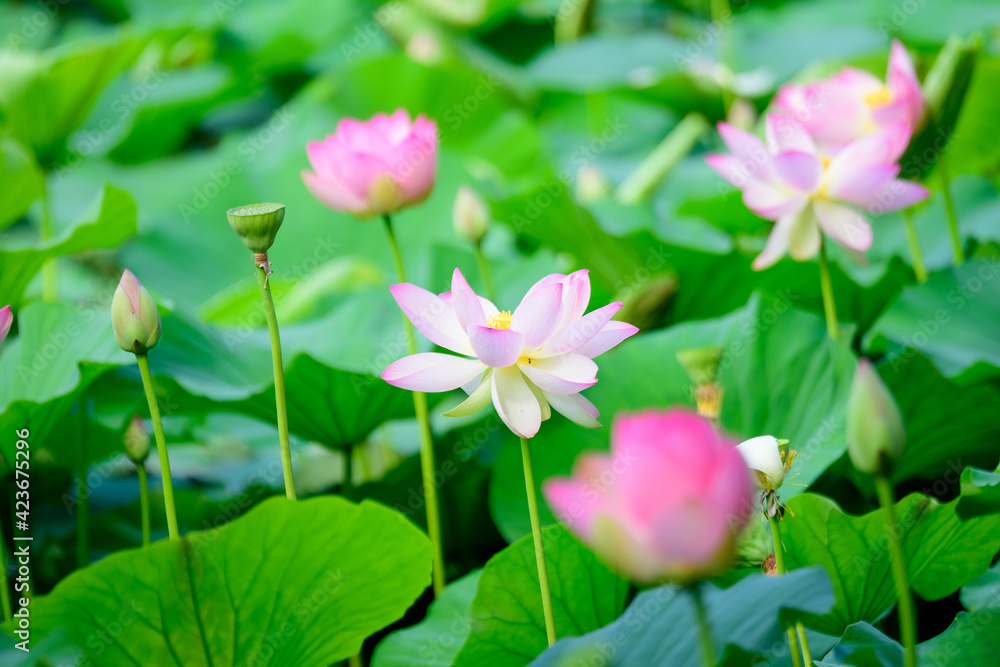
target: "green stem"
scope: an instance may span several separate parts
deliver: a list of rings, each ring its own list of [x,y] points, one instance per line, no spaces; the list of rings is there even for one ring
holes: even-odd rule
[[[344,475],[341,487],[342,491],[342,495],[346,496],[353,487],[354,452],[354,446],[350,446],[344,453]]]
[[[2,522],[3,524],[2,513],[0,513],[0,607],[2,605],[3,623],[12,618],[12,610],[8,578],[7,577],[7,566],[6,549],[2,539],[3,531]]]
[[[140,505],[142,532],[142,544],[144,548],[150,545],[150,540],[151,530],[150,523],[150,504],[147,473],[145,465],[145,462],[141,461],[136,464],[140,489]]]
[[[179,534],[168,454],[159,410],[152,379],[146,354],[135,354],[142,379],[153,426],[160,464],[166,517],[170,539],[179,539]]]
[[[349,656],[348,663],[349,667],[363,667],[363,661],[361,653]]]
[[[258,282],[263,303],[270,336],[275,394],[277,423],[284,483],[287,498],[291,500],[297,499],[294,483],[285,394],[285,387],[279,330],[266,269],[259,265],[267,263],[266,252],[260,262],[254,254],[253,261],[255,274]]]
[[[877,473],[875,477],[878,500],[885,511],[885,521],[889,550],[892,561],[892,569],[898,596],[898,612],[901,640],[904,650],[904,667],[917,667],[916,648],[916,621],[913,603],[909,588],[905,558],[900,540],[892,489],[889,481],[885,474]]]
[[[829,336],[834,341],[838,341],[838,321],[830,272],[826,251],[825,243],[825,239],[821,238],[819,257],[820,279],[824,310]]]
[[[89,490],[87,479],[86,447],[87,425],[87,413],[85,400],[81,398],[78,403],[80,423],[80,438],[79,457],[76,473],[77,496],[76,513],[76,524],[77,568],[81,569],[87,566],[90,561],[89,532],[89,515],[90,511]]]
[[[42,299],[52,303],[58,299],[57,270],[56,260],[52,258],[45,262],[42,273]],[[39,224],[40,240],[45,241],[54,237],[54,227],[51,212],[50,199],[43,175],[41,198],[41,212]]]
[[[478,269],[488,297],[491,301],[496,302],[496,294],[494,288],[491,271],[487,259],[482,250],[482,241],[475,243],[475,252]]]
[[[547,566],[545,558],[536,491],[531,462],[529,440],[521,437],[521,448],[530,520],[532,531],[542,604],[547,637],[549,646],[555,643],[556,639],[555,625],[548,579]]]
[[[421,467],[428,534],[433,548],[433,589],[436,597],[443,589],[446,582],[444,558],[440,524],[440,516],[435,479],[435,469],[433,443],[426,394],[419,392],[412,392],[416,416],[419,425]],[[389,216],[384,214],[383,218],[399,281],[406,282],[405,270],[400,251]],[[417,353],[417,347],[415,333],[411,322],[404,316],[404,323],[407,334],[410,355]]]
[[[664,180],[691,151],[710,127],[705,117],[696,112],[689,112],[617,188],[615,195],[620,203],[630,205],[647,199],[660,182]]]
[[[803,626],[799,622],[793,629],[790,625],[787,629],[791,654],[793,663],[797,667],[803,663],[800,657],[800,651],[807,667],[811,664],[811,655]],[[779,575],[787,575],[787,569],[784,556],[783,545],[780,534],[779,519],[775,516],[767,515],[771,530],[772,541],[775,557],[776,568]],[[796,639],[796,631],[801,642]]]
[[[958,222],[951,191],[949,174],[943,153],[938,158],[938,168],[942,183],[942,193],[946,215],[949,227],[950,237],[953,248],[953,260],[955,266],[961,266],[964,262],[964,250],[959,231]]]
[[[699,638],[703,663],[707,667],[715,667],[717,663],[712,639],[711,630],[699,583],[689,588],[693,598],[697,623],[699,630]]]
[[[734,78],[736,74],[736,64],[735,49],[726,22],[732,20],[732,13],[729,0],[710,0],[712,19],[716,29],[718,48],[721,60]],[[734,99],[734,94],[728,83],[722,90],[724,110],[728,111]]]
[[[924,262],[919,239],[916,230],[911,209],[904,209],[902,213],[910,252],[914,271],[917,279],[919,283],[924,283],[927,279],[928,274]]]

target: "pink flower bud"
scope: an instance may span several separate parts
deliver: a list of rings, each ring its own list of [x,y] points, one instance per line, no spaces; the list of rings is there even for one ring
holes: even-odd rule
[[[10,304],[0,309],[0,344],[4,341],[13,323],[13,318]]]
[[[151,296],[134,275],[126,268],[112,300],[111,314],[113,330],[116,340],[123,350],[137,354],[144,354],[157,345],[161,331],[161,322],[157,307]]]
[[[571,478],[549,478],[542,489],[548,502],[562,522],[605,561],[636,582],[650,583],[672,578],[686,583],[715,575],[730,566],[737,535],[754,511],[752,474],[733,443],[721,437],[707,420],[685,411],[673,409],[620,417],[614,422],[610,454],[586,453],[577,462]]]
[[[377,114],[366,122],[346,117],[340,121],[334,134],[321,141],[310,142],[307,146],[308,157],[313,171],[303,170],[301,175],[306,186],[319,201],[334,210],[349,212],[360,219],[392,213],[421,202],[428,196],[434,184],[438,149],[437,125],[420,114],[412,122],[406,109],[399,109],[390,116]]]
[[[901,414],[892,394],[868,359],[861,359],[853,379],[848,400],[846,430],[848,453],[853,464],[859,471],[871,474],[886,472],[889,466],[901,456],[905,442],[905,432]]]

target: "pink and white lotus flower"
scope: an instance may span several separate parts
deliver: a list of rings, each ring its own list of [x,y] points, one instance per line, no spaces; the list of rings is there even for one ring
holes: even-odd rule
[[[927,198],[930,192],[921,185],[897,178],[900,168],[897,162],[906,148],[911,136],[910,126],[904,123],[891,124],[845,147],[829,159],[821,153],[812,137],[795,121],[770,115],[766,123],[767,144],[752,134],[724,123],[717,127],[731,154],[711,154],[705,159],[718,174],[742,191],[745,205],[762,218],[776,222],[763,251],[752,263],[757,271],[769,267],[787,253],[798,261],[808,260],[819,252],[822,232],[843,247],[860,252],[866,251],[872,244],[872,229],[864,213],[880,213],[904,209]]]
[[[568,275],[552,274],[536,282],[513,312],[501,311],[487,299],[476,295],[458,268],[453,272],[452,291],[437,295],[409,283],[397,284],[390,289],[400,308],[417,329],[436,344],[462,356],[430,352],[403,357],[386,368],[381,377],[392,385],[413,391],[440,392],[462,387],[470,396],[446,416],[463,416],[477,412],[492,402],[504,423],[519,437],[533,437],[554,409],[583,427],[599,427],[597,408],[579,393],[596,383],[597,366],[592,359],[639,331],[634,325],[610,320],[623,304],[615,302],[584,315],[590,299],[590,280],[586,269]]]
[[[13,318],[10,304],[0,309],[0,344],[4,341],[8,334],[13,322]]]
[[[898,40],[893,40],[885,83],[867,71],[847,67],[833,77],[806,84],[788,84],[780,89],[774,100],[775,111],[797,121],[816,141],[822,151],[831,155],[850,143],[888,126],[902,123],[914,130],[920,126],[925,113],[925,99],[912,62],[906,50]]]

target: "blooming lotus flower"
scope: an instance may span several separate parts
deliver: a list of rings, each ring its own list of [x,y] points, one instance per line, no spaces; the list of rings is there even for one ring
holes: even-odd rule
[[[134,275],[126,269],[114,294],[111,307],[112,327],[117,342],[124,351],[136,354],[144,354],[157,345],[161,332],[161,321],[156,305],[151,296]]]
[[[927,198],[930,192],[921,185],[897,178],[900,168],[897,162],[910,140],[910,126],[903,124],[890,125],[845,147],[830,159],[820,154],[811,136],[794,121],[768,116],[766,124],[767,145],[754,135],[724,123],[719,124],[719,132],[732,153],[710,155],[705,159],[718,174],[742,191],[744,204],[760,217],[776,222],[763,251],[752,263],[757,271],[769,267],[787,253],[798,261],[806,261],[818,253],[823,232],[844,248],[860,252],[866,251],[872,244],[872,231],[864,212],[879,213],[903,209]]]
[[[335,133],[322,141],[308,142],[307,151],[313,171],[303,170],[301,174],[305,185],[320,202],[335,210],[348,212],[361,219],[391,213],[425,200],[434,185],[438,144],[437,125],[420,114],[412,123],[407,110],[399,109],[390,116],[378,113],[366,122],[346,117],[339,122]]]
[[[832,154],[844,146],[881,128],[902,123],[914,129],[919,127],[925,112],[924,96],[912,62],[906,50],[898,40],[893,40],[885,83],[868,72],[852,68],[845,68],[832,78],[803,85],[794,84],[783,86],[776,95],[774,105],[778,113],[787,115],[797,120],[816,141],[824,152]]]
[[[390,289],[400,308],[417,329],[435,344],[464,356],[435,353],[420,353],[402,358],[386,368],[381,377],[392,385],[413,391],[440,392],[462,387],[470,397],[445,415],[463,416],[477,412],[492,402],[504,423],[519,437],[532,438],[554,409],[583,427],[598,427],[596,407],[578,393],[596,383],[598,366],[591,360],[638,331],[633,325],[610,320],[623,304],[615,302],[584,315],[590,298],[590,284],[587,269],[567,275],[552,274],[536,282],[513,312],[501,311],[488,300],[475,294],[458,268],[453,272],[452,291],[438,295],[405,282]]]
[[[0,309],[0,344],[4,341],[8,334],[13,322],[13,318],[10,304]]]
[[[636,582],[653,583],[666,578],[690,581],[711,576],[727,569],[733,556],[737,532],[745,526],[754,510],[752,477],[742,457],[733,444],[719,435],[708,420],[685,411],[675,409],[618,417],[613,426],[610,454],[586,453],[576,461],[572,477],[550,478],[543,484],[543,492],[551,508],[567,527],[607,562]]]

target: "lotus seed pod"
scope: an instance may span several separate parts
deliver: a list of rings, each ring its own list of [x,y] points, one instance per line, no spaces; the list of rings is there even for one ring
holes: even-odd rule
[[[260,203],[233,208],[226,212],[231,226],[245,244],[252,252],[260,254],[267,252],[273,243],[284,218],[285,205],[276,203]]]

